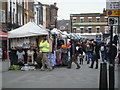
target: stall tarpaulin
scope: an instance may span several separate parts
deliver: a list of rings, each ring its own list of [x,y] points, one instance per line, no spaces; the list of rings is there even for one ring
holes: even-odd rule
[[[8,34],[4,32],[1,30],[0,31],[0,40],[7,39],[8,39]]]
[[[44,35],[48,35],[48,31],[43,29],[35,23],[34,22],[30,22],[24,25],[19,28],[13,30],[9,32],[8,33],[8,37],[11,38],[17,38],[24,37],[35,36]]]

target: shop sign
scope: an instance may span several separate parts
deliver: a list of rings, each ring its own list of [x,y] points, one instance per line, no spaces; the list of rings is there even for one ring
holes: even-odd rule
[[[115,17],[116,17],[120,16],[120,10],[106,10],[106,16]]]

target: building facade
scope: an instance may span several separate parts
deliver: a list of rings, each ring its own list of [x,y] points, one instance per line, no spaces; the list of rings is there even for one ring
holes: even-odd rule
[[[23,10],[22,3],[20,0],[17,2],[17,22],[18,26],[19,26],[23,25],[23,18],[22,20],[23,12],[22,14]]]
[[[29,2],[29,0],[8,0],[7,4],[6,8],[7,6],[7,11],[6,9],[7,15],[7,19],[8,29],[11,30],[19,27],[29,22],[30,21],[34,21],[34,2]]]
[[[50,5],[44,4],[43,5],[43,26],[46,27],[46,28],[52,30],[50,29],[57,28],[57,13],[58,9],[56,5],[56,3]]]
[[[43,10],[42,3],[39,2],[35,0],[34,3],[34,22],[39,25],[39,24],[43,25]]]
[[[29,22],[29,21],[33,21],[37,23],[39,26],[39,24],[44,25],[44,27],[48,29],[52,29],[56,27],[57,27],[57,13],[58,7],[57,9],[56,3],[55,3],[51,5],[44,5],[37,0],[30,0],[32,1],[28,0],[7,0],[9,1],[0,3],[1,4],[0,11],[0,25],[1,23],[0,27],[2,28],[6,28],[6,32],[12,30],[21,26]]]
[[[44,4],[43,7],[43,25],[45,28],[49,28],[50,22],[50,6],[46,4]]]
[[[71,14],[70,17],[72,24],[72,28],[71,32],[74,33],[104,33],[102,34],[106,33],[109,33],[109,30],[107,22],[107,18],[104,14],[98,13],[87,13],[83,14]]]
[[[50,6],[50,28],[52,29],[53,28],[57,28],[57,20],[58,14],[57,16],[58,10],[58,8],[56,3],[52,4]]]
[[[7,8],[8,10],[7,6],[7,2],[1,2],[0,5],[0,29],[6,32],[7,32],[7,19],[8,21],[7,14]]]

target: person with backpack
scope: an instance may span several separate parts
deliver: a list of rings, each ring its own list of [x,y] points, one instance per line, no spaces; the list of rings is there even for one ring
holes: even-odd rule
[[[104,42],[102,42],[100,48],[101,55],[103,63],[105,61],[106,53],[106,47]]]

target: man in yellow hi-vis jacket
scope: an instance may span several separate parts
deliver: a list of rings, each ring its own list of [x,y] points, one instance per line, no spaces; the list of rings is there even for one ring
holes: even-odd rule
[[[48,54],[50,50],[50,45],[47,40],[46,37],[47,36],[43,37],[43,41],[42,39],[39,46],[40,48],[40,53],[41,51],[43,55],[42,62],[42,66],[41,70],[43,70],[44,72],[45,68],[45,64],[47,66],[48,70],[50,70],[51,72],[52,68],[49,63],[48,60]]]

